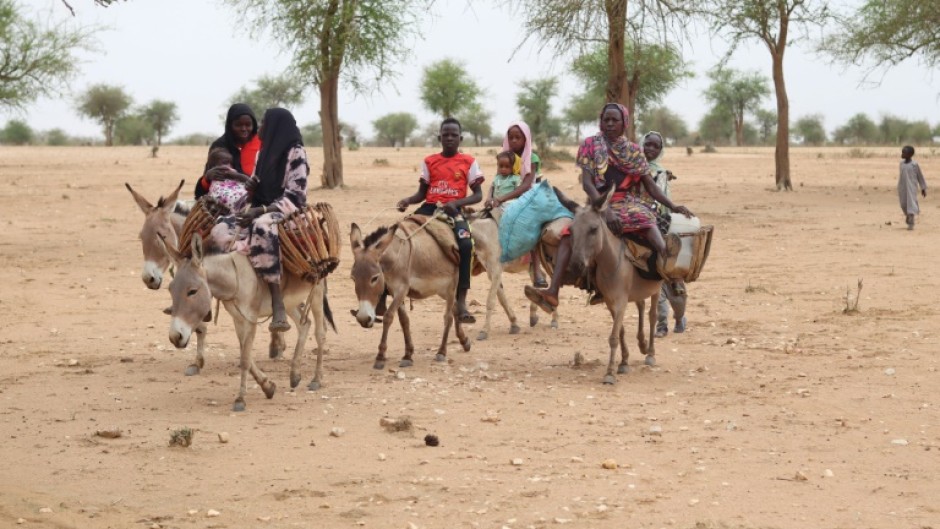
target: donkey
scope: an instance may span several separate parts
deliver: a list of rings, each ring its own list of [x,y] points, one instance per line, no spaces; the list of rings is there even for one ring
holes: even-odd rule
[[[164,273],[169,269],[170,260],[163,248],[163,240],[174,247],[178,247],[178,237],[189,210],[185,205],[177,200],[179,193],[186,180],[182,179],[177,187],[166,198],[160,197],[155,207],[127,183],[124,184],[145,216],[144,223],[139,235],[142,246],[144,261],[141,277],[145,285],[150,289],[157,290],[161,287]],[[196,376],[204,366],[205,338],[208,326],[201,322],[194,330],[197,337],[197,347],[195,359],[184,371],[185,376]],[[281,333],[272,332],[268,355],[272,358],[280,357],[286,348],[286,343]]]
[[[611,332],[608,339],[610,354],[607,372],[603,380],[604,384],[615,384],[614,365],[618,343],[621,350],[621,361],[617,369],[618,374],[628,373],[628,349],[624,338],[623,317],[628,303],[634,302],[638,308],[639,318],[637,338],[639,347],[645,358],[646,365],[655,365],[655,354],[654,339],[658,300],[662,282],[643,279],[625,256],[626,244],[607,227],[606,212],[612,194],[608,194],[587,207],[579,207],[575,212],[575,217],[571,225],[572,251],[569,268],[579,276],[595,267],[594,283],[602,295],[613,320]],[[649,343],[644,339],[644,308],[646,298],[651,298],[649,313]]]
[[[424,230],[419,230],[404,238],[397,236],[399,225],[380,228],[365,238],[356,223],[351,226],[350,240],[355,260],[351,272],[359,305],[356,317],[362,327],[370,328],[376,321],[375,308],[379,297],[387,288],[392,297],[383,321],[383,331],[374,365],[375,370],[385,367],[388,333],[397,311],[405,341],[405,355],[399,363],[400,367],[412,367],[414,348],[410,331],[410,319],[404,303],[406,298],[421,299],[436,295],[445,300],[444,325],[442,340],[435,358],[437,362],[446,362],[448,336],[452,323],[464,351],[470,351],[471,344],[455,314],[455,296],[458,276],[456,266],[451,263],[435,239]],[[502,269],[498,260],[498,252],[486,246],[486,241],[475,238],[478,255],[486,256],[486,267],[491,283],[491,290],[496,289],[498,296],[505,300],[501,282]],[[511,333],[520,332],[515,316],[508,304],[504,304],[511,321]]]
[[[517,273],[528,272],[528,265],[523,263],[519,260],[506,263],[500,263],[501,250],[497,223],[494,219],[485,217],[473,220],[470,224],[477,256],[486,268],[491,284],[487,299],[485,320],[484,325],[476,338],[481,341],[487,339],[489,335],[492,313],[494,312],[497,299],[511,321],[510,334],[517,334],[521,331],[516,323],[515,315],[500,283],[494,280],[491,270],[500,267],[502,273]],[[530,327],[534,327],[539,321],[538,307],[534,303],[530,303],[530,315],[529,319]],[[557,310],[552,312],[551,328],[558,329]]]
[[[250,372],[268,399],[274,396],[276,385],[254,363],[251,350],[259,318],[271,316],[271,303],[269,290],[258,277],[246,256],[236,252],[208,255],[204,253],[202,238],[197,233],[191,242],[192,258],[183,257],[173,245],[165,245],[166,252],[178,270],[169,287],[173,300],[169,339],[177,348],[185,348],[193,331],[211,316],[211,298],[219,298],[233,319],[240,344],[240,362],[241,376],[239,392],[233,406],[233,411],[244,411],[247,388],[247,376]],[[314,378],[307,386],[310,391],[320,389],[322,381],[322,361],[325,345],[327,322],[336,330],[327,300],[325,279],[312,286],[297,276],[284,270],[281,285],[288,314],[297,327],[298,337],[291,362],[290,379],[291,389],[300,383],[300,363],[311,322],[306,310],[312,312],[317,349],[317,358]]]

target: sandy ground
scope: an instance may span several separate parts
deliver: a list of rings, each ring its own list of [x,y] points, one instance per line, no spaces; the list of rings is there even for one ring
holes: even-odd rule
[[[300,528],[308,527],[461,528],[621,527],[940,528],[940,418],[937,289],[937,198],[928,195],[915,232],[906,231],[895,193],[899,149],[866,149],[873,157],[853,158],[847,149],[793,149],[794,193],[772,192],[773,153],[771,149],[723,150],[717,154],[667,152],[666,164],[678,175],[674,197],[717,228],[711,257],[699,282],[690,285],[689,331],[657,341],[658,367],[646,368],[631,339],[633,371],[611,387],[602,385],[610,316],[571,288],[564,292],[559,330],[540,324],[512,337],[501,314],[490,339],[465,354],[453,340],[448,364],[432,361],[440,333],[439,301],[415,302],[412,320],[417,349],[415,366],[396,376],[403,341],[397,327],[390,341],[390,370],[371,369],[381,331],[361,329],[347,311],[355,306],[349,247],[329,286],[340,333],[331,335],[322,391],[289,391],[287,361],[267,359],[266,332],[259,332],[254,355],[279,386],[271,401],[252,383],[245,413],[230,412],[237,389],[237,341],[227,313],[210,329],[208,365],[198,377],[182,376],[195,348],[178,352],[168,341],[168,291],[149,292],[140,281],[139,226],[143,218],[122,184],[129,182],[153,201],[185,177],[187,194],[205,156],[202,148],[165,147],[157,160],[144,148],[5,148],[0,149],[0,282],[0,527],[67,528]],[[311,199],[333,203],[344,224],[364,222],[414,189],[422,150],[364,149],[345,155],[348,190],[311,190]],[[526,321],[522,275],[504,279],[518,314]],[[414,433],[387,433],[378,423],[384,417],[410,416]],[[859,314],[843,315],[846,291],[863,278]],[[547,176],[576,197],[574,170],[568,164]],[[183,426],[197,430],[190,448],[168,447],[170,433]],[[919,156],[929,183],[937,180],[940,168],[926,147]],[[492,152],[470,148],[492,175]],[[471,297],[484,302],[486,279],[476,278]],[[94,433],[107,428],[121,428],[124,437],[109,440]],[[426,433],[439,435],[440,447],[424,446]],[[577,351],[589,362],[576,370],[570,364]],[[303,379],[309,380],[312,355],[308,355]],[[317,173],[321,152],[310,150]]]

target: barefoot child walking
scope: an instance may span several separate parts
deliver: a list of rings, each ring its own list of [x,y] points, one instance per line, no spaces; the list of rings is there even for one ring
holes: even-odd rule
[[[917,161],[912,160],[915,151],[913,146],[908,145],[902,148],[899,179],[897,188],[901,210],[905,213],[908,230],[914,230],[915,216],[920,213],[917,195],[919,189],[922,196],[926,198],[927,187],[924,176]]]

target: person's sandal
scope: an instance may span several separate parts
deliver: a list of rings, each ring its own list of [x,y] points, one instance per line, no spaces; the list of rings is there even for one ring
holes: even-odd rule
[[[557,300],[555,300],[555,304],[552,304],[551,300],[546,297],[544,291],[535,288],[530,285],[526,285],[524,291],[527,298],[549,314],[554,313],[557,308]]]
[[[544,278],[538,278],[534,280],[533,284],[536,288],[541,289],[545,289],[549,286],[547,282]]]
[[[473,315],[468,312],[463,312],[457,316],[457,321],[462,324],[476,324],[476,319]]]
[[[272,316],[272,320],[268,328],[270,332],[284,332],[290,330],[291,326],[286,320],[274,320]]]
[[[593,294],[589,301],[589,305],[593,306],[595,305],[599,305],[604,303],[604,298],[602,294],[598,291]]]

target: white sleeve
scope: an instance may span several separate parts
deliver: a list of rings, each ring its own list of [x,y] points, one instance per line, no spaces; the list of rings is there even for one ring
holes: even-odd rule
[[[475,159],[470,168],[467,176],[468,186],[472,186],[476,184],[482,184],[484,180],[484,176],[482,171],[479,166],[478,162]]]
[[[421,172],[420,181],[429,184],[430,180],[429,170],[425,161],[422,161],[421,168]]]

